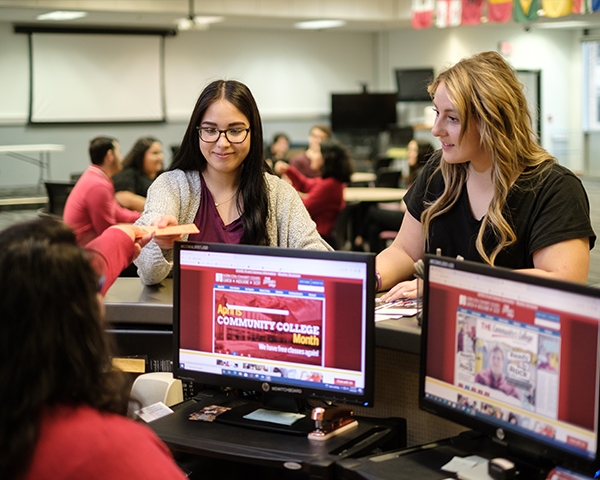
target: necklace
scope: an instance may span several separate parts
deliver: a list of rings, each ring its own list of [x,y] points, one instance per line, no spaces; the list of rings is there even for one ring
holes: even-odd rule
[[[215,202],[215,206],[218,207],[220,205],[227,203],[233,199],[236,196],[237,192],[233,194],[234,195],[225,201],[217,203],[218,202]]]

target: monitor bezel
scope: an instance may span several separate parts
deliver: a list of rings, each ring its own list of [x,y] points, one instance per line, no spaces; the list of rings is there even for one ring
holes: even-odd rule
[[[431,103],[432,100],[430,95],[427,90],[427,86],[432,82],[435,77],[433,67],[424,67],[420,68],[399,68],[395,69],[395,74],[397,89],[397,98],[398,102],[427,102]],[[402,92],[400,75],[407,73],[412,74],[417,73],[422,75],[423,83],[423,90],[421,95],[411,95]]]
[[[377,133],[388,130],[391,127],[396,125],[398,120],[397,103],[397,94],[393,92],[337,93],[331,93],[331,110],[330,119],[333,132],[368,132]],[[340,112],[340,102],[345,107],[353,100],[369,102],[369,106],[362,109],[355,108],[351,114],[347,111],[342,115]],[[378,101],[385,105],[386,111],[373,111],[378,105]],[[366,122],[365,118],[369,117],[378,119],[375,121],[371,121],[367,123],[350,123],[358,118],[358,122]],[[369,114],[364,114],[366,110]]]
[[[600,468],[600,418],[598,404],[596,407],[597,431],[599,435],[594,459],[573,453],[531,437],[509,427],[502,428],[500,433],[498,427],[479,418],[440,404],[425,397],[425,384],[427,369],[427,344],[429,309],[429,269],[431,265],[441,265],[458,270],[489,276],[521,282],[525,281],[529,284],[581,294],[600,298],[600,289],[577,283],[557,280],[519,272],[500,267],[492,267],[485,264],[427,254],[424,259],[423,312],[421,339],[421,355],[419,381],[419,408],[423,410],[484,434],[496,442],[506,446],[511,454],[526,461],[534,459],[541,464],[545,462],[566,467],[589,474]],[[600,398],[600,389],[597,384],[596,398]]]
[[[273,393],[276,389],[278,394],[297,398],[337,402],[368,407],[373,407],[375,383],[375,333],[374,310],[375,288],[375,254],[359,252],[321,251],[293,249],[248,245],[207,243],[203,242],[179,242],[174,243],[173,281],[173,377],[210,386],[231,387],[233,383],[237,389],[266,393]],[[303,387],[299,393],[297,387],[292,387],[288,384],[271,381],[268,388],[264,388],[265,381],[241,377],[230,377],[204,372],[197,372],[180,368],[179,357],[179,309],[180,301],[178,297],[180,277],[180,250],[205,250],[238,254],[265,255],[286,258],[292,257],[296,258],[319,259],[365,263],[367,267],[367,295],[365,335],[365,385],[362,395],[349,395],[342,392]]]

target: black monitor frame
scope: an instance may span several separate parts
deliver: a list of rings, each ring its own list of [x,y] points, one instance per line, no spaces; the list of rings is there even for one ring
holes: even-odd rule
[[[331,127],[334,132],[375,133],[383,132],[397,124],[397,102],[395,93],[331,93]]]
[[[397,100],[400,102],[427,102],[431,103],[431,97],[427,90],[427,86],[434,78],[434,68],[410,68],[408,69],[396,69],[395,73],[397,88]]]
[[[600,441],[597,437],[596,451],[593,459],[558,447],[551,442],[544,442],[534,435],[528,435],[521,430],[505,424],[499,425],[485,419],[481,416],[473,413],[466,413],[449,405],[428,398],[425,391],[425,385],[427,374],[428,348],[428,337],[430,333],[430,311],[436,307],[429,307],[435,303],[430,291],[429,277],[431,265],[437,265],[487,276],[530,284],[557,290],[576,293],[600,299],[600,289],[581,284],[550,279],[468,261],[430,255],[426,255],[423,293],[423,319],[421,339],[421,359],[419,385],[419,406],[423,410],[479,432],[487,436],[493,441],[505,446],[510,454],[521,460],[539,465],[557,465],[591,475],[600,468]],[[597,382],[595,394],[596,398],[595,413],[596,431],[600,436],[600,418],[598,404],[600,396],[599,382]]]
[[[173,377],[213,386],[232,387],[237,389],[281,395],[297,399],[320,400],[372,407],[374,397],[375,328],[374,323],[375,274],[374,255],[369,253],[330,251],[314,251],[244,245],[219,244],[196,242],[176,242],[174,248],[173,287]],[[283,263],[286,258],[326,259],[345,262],[360,262],[367,266],[365,320],[364,326],[365,359],[365,384],[363,393],[350,395],[343,391],[327,390],[308,386],[301,388],[277,381],[275,376],[270,382],[239,376],[225,376],[181,368],[179,359],[180,345],[180,302],[177,296],[180,291],[180,254],[181,250],[206,250],[216,252],[225,252],[263,256],[279,257]]]

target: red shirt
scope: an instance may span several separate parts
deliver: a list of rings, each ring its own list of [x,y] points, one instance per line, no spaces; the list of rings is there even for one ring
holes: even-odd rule
[[[67,199],[63,216],[64,221],[70,226],[77,236],[78,245],[85,245],[98,236],[108,227],[120,223],[133,223],[140,217],[140,213],[129,210],[120,206],[114,198],[114,188],[111,178],[98,165],[90,165],[78,181]]]
[[[344,192],[345,184],[332,177],[324,179],[320,177],[312,178],[308,178],[300,173],[295,167],[291,166],[286,174],[290,179],[295,189],[301,192],[309,194],[302,200],[311,217],[316,223],[318,232],[325,237],[330,237],[339,213],[345,207]]]
[[[185,479],[184,475],[174,462],[168,449],[148,427],[116,414],[104,413],[85,405],[75,407],[61,406],[49,408],[44,412],[40,427],[40,435],[33,456],[31,466],[23,478],[27,480],[69,480],[73,479],[98,480],[154,480]]]
[[[85,248],[89,253],[90,259],[93,267],[97,274],[104,277],[104,282],[100,293],[104,295],[125,267],[126,267],[132,262],[135,251],[135,247],[130,237],[120,229],[111,228],[106,230],[98,237],[87,244]]]

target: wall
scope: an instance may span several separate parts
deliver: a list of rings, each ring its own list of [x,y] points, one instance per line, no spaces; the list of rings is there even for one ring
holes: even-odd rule
[[[87,146],[90,139],[101,133],[119,138],[123,152],[127,152],[139,136],[151,134],[160,139],[170,160],[169,145],[179,143],[196,99],[204,85],[216,78],[238,79],[248,84],[255,96],[263,117],[265,138],[280,130],[287,131],[295,142],[306,141],[310,125],[328,118],[330,92],[359,91],[361,83],[366,83],[371,91],[395,91],[394,68],[405,67],[433,66],[436,71],[478,51],[497,50],[500,42],[513,42],[514,53],[507,58],[516,69],[542,70],[542,130],[543,146],[557,155],[562,163],[578,172],[583,171],[581,119],[581,62],[579,33],[574,31],[534,29],[527,33],[519,25],[488,25],[442,29],[402,30],[375,34],[359,32],[262,31],[256,30],[213,29],[201,32],[183,32],[166,40],[165,67],[167,123],[157,124],[51,125],[28,126],[26,122],[28,107],[28,44],[26,35],[13,33],[11,24],[0,22],[0,145],[46,143],[66,144],[66,151],[52,154],[51,179],[66,180],[71,172],[82,171],[89,165]],[[0,186],[36,184],[38,167],[0,154]],[[564,149],[565,137],[570,145]]]
[[[392,72],[394,68],[409,67],[433,66],[436,72],[440,69],[453,64],[462,58],[481,51],[498,50],[499,42],[512,42],[514,52],[505,58],[517,69],[541,71],[541,124],[542,146],[557,156],[562,163],[575,171],[583,171],[581,144],[583,138],[581,116],[581,60],[579,32],[553,29],[533,29],[527,32],[521,26],[486,25],[457,28],[395,31],[389,34],[389,65],[386,70]],[[579,150],[575,156],[572,151],[562,154],[562,144],[557,145],[557,138],[562,139],[567,133],[572,147]]]
[[[165,85],[168,122],[160,124],[27,125],[29,73],[28,66],[28,42],[26,34],[12,34],[12,25],[0,22],[0,76],[2,83],[0,90],[0,145],[55,143],[66,145],[66,151],[51,154],[51,179],[66,180],[71,173],[84,170],[89,163],[87,149],[89,140],[99,134],[114,136],[119,140],[123,152],[127,152],[139,136],[154,135],[162,141],[169,161],[169,145],[178,144],[186,127],[189,116],[200,92],[207,83],[218,78],[236,79],[245,82],[254,94],[264,120],[265,139],[278,130],[287,131],[295,142],[306,142],[311,124],[327,120],[331,91],[360,92],[360,83],[374,84],[372,55],[375,36],[369,33],[345,33],[297,31],[291,32],[247,30],[212,30],[201,32],[185,32],[165,40]],[[0,154],[0,186],[36,184],[38,167]]]

